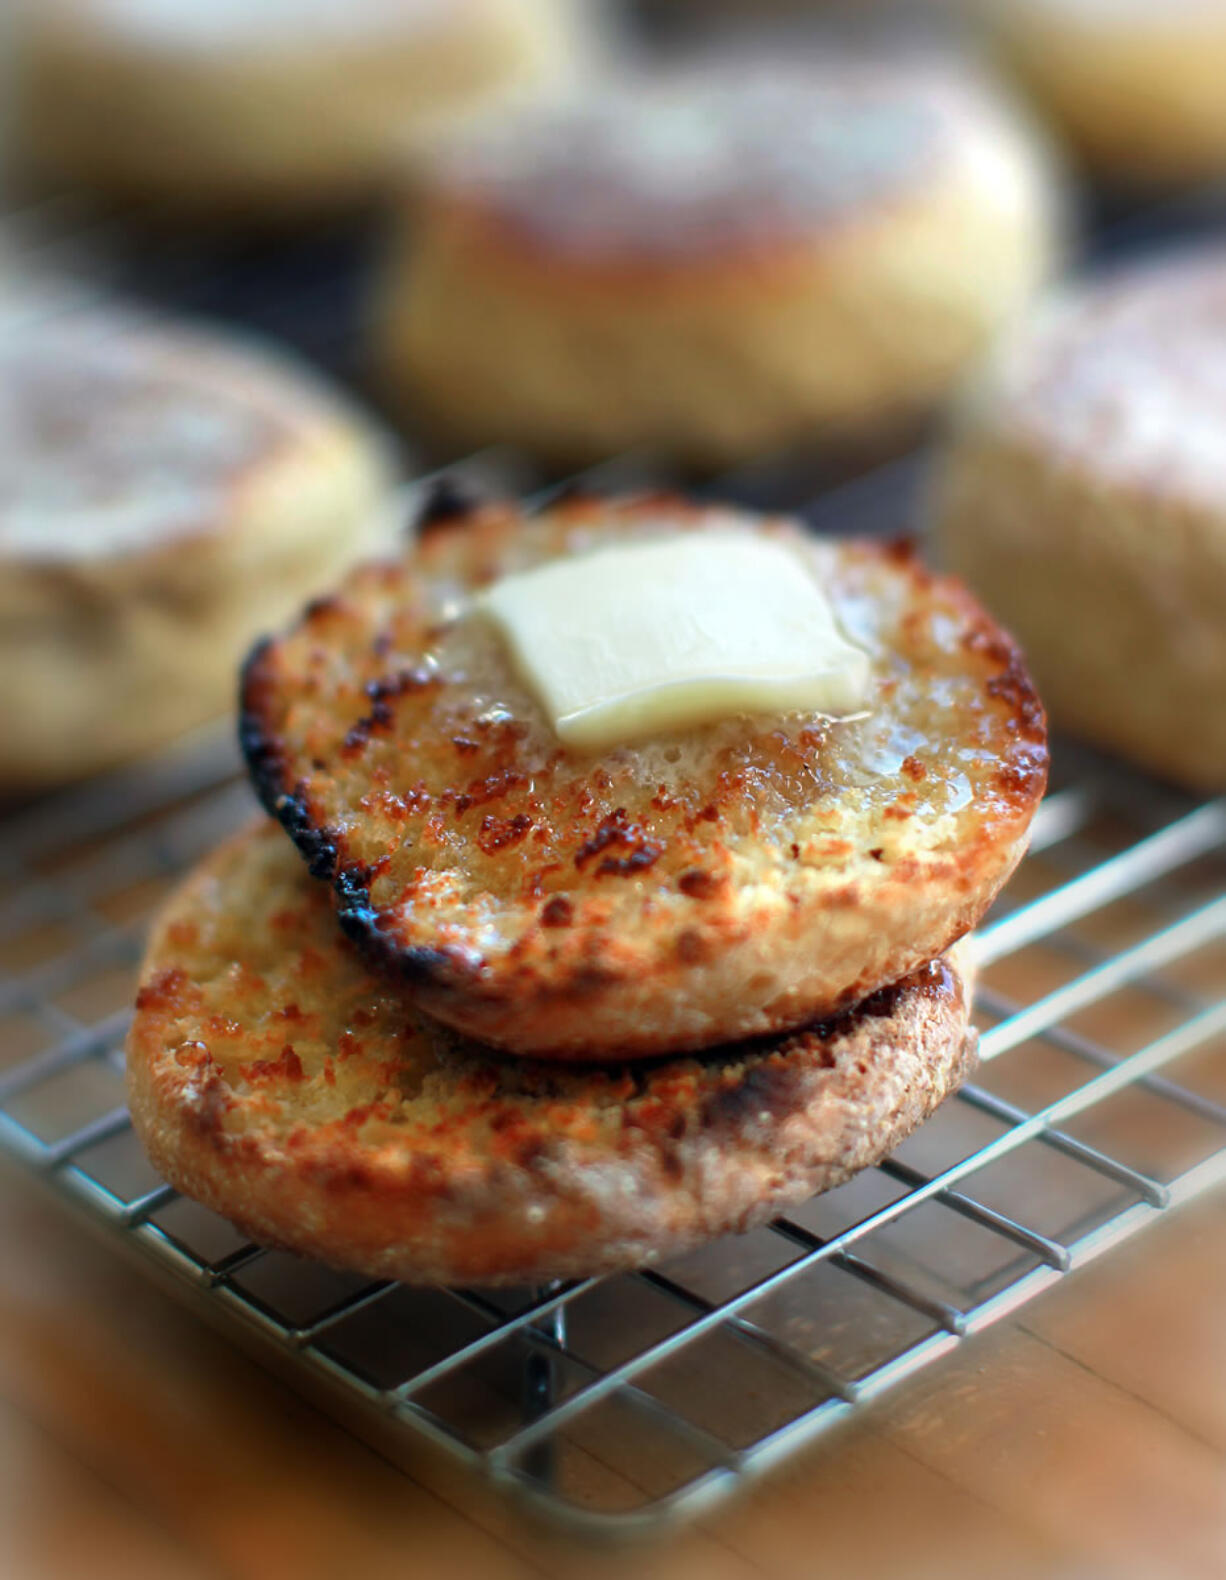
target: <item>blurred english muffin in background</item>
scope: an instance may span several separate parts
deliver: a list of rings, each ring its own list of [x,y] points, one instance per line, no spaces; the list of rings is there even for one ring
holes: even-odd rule
[[[934,491],[935,526],[943,556],[1022,642],[1054,722],[1179,784],[1210,791],[1226,789],[1226,449],[1226,249],[1171,256],[1068,291],[1019,330],[961,412]]]
[[[408,199],[376,314],[377,354],[387,386],[408,411],[456,446],[508,440],[566,464],[650,443],[699,466],[728,464],[823,435],[862,437],[924,414],[1043,280],[1057,253],[1063,206],[1042,144],[980,81],[928,57],[891,59],[811,47],[802,56],[723,56],[613,82],[566,103],[532,107],[468,131],[435,152]]]
[[[235,665],[257,631],[280,620],[353,557],[376,546],[388,526],[388,497],[393,475],[390,449],[378,431],[316,377],[278,354],[202,328],[178,326],[115,304],[64,308],[58,296],[0,316],[0,790],[43,788],[123,761],[226,709],[233,702]]]
[[[163,206],[263,219],[345,205],[372,195],[397,151],[451,118],[567,72],[578,49],[577,0],[201,0],[20,0],[20,74],[16,133],[26,165],[45,180]]]
[[[973,13],[986,21],[1005,59],[1096,174],[1120,185],[1180,184],[1226,176],[1226,4],[1221,0],[963,0]]]

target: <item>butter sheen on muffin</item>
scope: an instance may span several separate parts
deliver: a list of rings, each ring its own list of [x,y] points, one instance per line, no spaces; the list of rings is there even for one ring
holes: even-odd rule
[[[776,1031],[850,1006],[937,955],[976,924],[1019,858],[1047,776],[1045,718],[1017,648],[962,588],[896,547],[808,538],[794,523],[663,496],[569,498],[534,516],[509,503],[478,507],[434,525],[400,558],[358,568],[287,631],[256,648],[244,671],[242,738],[254,784],[317,875],[331,881],[341,924],[408,984],[426,1011],[495,1046],[563,1059],[641,1058]],[[869,657],[868,697],[862,714],[838,722],[814,710],[742,714],[589,753],[566,749],[477,605],[481,589],[512,573],[613,546],[738,531],[784,547],[823,590],[843,635]]]

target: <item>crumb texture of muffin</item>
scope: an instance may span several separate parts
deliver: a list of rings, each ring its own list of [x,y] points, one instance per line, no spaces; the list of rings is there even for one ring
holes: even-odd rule
[[[310,877],[279,829],[266,823],[232,839],[197,869],[167,905],[150,944],[127,1054],[133,1122],[156,1167],[174,1186],[228,1217],[254,1238],[376,1277],[444,1284],[532,1283],[644,1265],[761,1221],[879,1159],[902,1140],[968,1073],[976,1058],[965,966],[957,954],[935,961],[843,1017],[767,1041],[646,1065],[569,1068],[504,1057],[419,1021],[395,983],[373,971],[338,930],[325,887]]]
[[[47,786],[125,760],[232,706],[235,669],[247,644],[381,540],[394,471],[390,447],[378,430],[309,371],[276,353],[200,328],[176,325],[112,303],[11,314],[0,332],[0,568],[0,782],[8,788]]]
[[[533,108],[454,140],[432,155],[405,205],[403,238],[388,262],[378,307],[376,356],[391,394],[457,445],[509,440],[560,461],[590,460],[648,443],[698,466],[726,464],[825,435],[853,441],[912,422],[940,399],[965,366],[1037,288],[1058,253],[1063,212],[1050,162],[1031,129],[984,87],[942,66],[832,52],[782,61],[717,60],[642,79],[620,79],[578,101]]]
[[[1006,346],[960,412],[934,487],[932,510],[939,551],[1022,643],[1055,724],[1175,782],[1199,790],[1226,790],[1226,457],[1221,420],[1226,404],[1226,252],[1216,248],[1138,265],[1065,293],[1033,318]]]
[[[580,45],[579,7],[570,0],[202,0],[26,0],[19,32],[21,63],[15,133],[20,157],[43,177],[177,210],[235,213],[251,221],[348,204],[374,194],[408,147],[467,115],[569,74]]]
[[[844,1009],[933,959],[976,924],[1021,855],[1048,769],[1044,715],[1017,649],[956,582],[930,574],[905,549],[810,539],[792,524],[660,495],[569,499],[534,517],[511,505],[487,505],[430,528],[401,559],[361,568],[248,661],[243,686],[242,740],[257,789],[318,875],[331,879],[342,924],[401,978],[426,1011],[483,1041],[537,1055],[576,1059],[646,1056],[765,1034]],[[871,658],[867,714],[838,724],[819,716],[740,717],[589,756],[563,749],[473,598],[499,576],[584,550],[717,529],[765,534],[788,547],[826,592],[843,635]]]

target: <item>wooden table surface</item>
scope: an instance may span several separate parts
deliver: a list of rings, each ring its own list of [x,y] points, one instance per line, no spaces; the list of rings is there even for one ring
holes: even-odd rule
[[[408,1476],[310,1407],[161,1292],[29,1183],[5,1173],[0,1191],[0,1574],[9,1577],[291,1580],[439,1576],[454,1580],[536,1576],[689,1580],[748,1580],[752,1577],[993,1577],[1226,1577],[1226,1196],[1189,1206],[976,1339],[717,1515],[666,1541],[608,1551],[553,1537],[428,1453]]]

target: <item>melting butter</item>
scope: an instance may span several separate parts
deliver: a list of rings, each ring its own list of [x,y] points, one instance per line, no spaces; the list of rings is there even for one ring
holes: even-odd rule
[[[828,600],[804,560],[782,543],[744,531],[722,530],[624,544],[556,561],[503,579],[484,591],[478,604],[501,631],[520,677],[540,702],[562,743],[592,752],[736,716],[804,712],[838,717],[864,709],[870,686],[869,657],[841,635]]]

